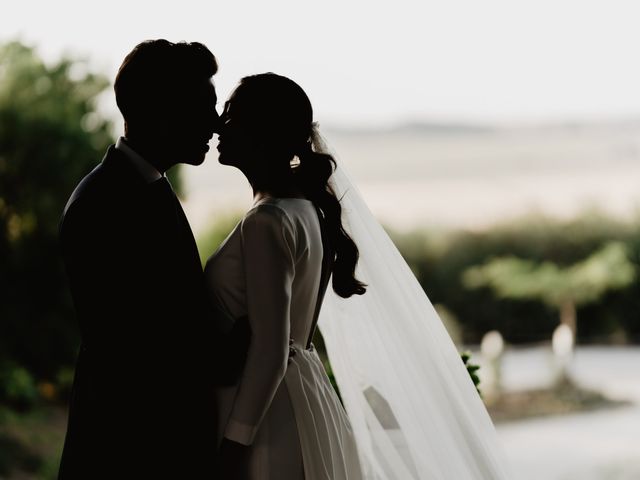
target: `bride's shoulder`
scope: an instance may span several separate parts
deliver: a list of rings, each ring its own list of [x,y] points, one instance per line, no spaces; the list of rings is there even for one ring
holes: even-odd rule
[[[289,229],[295,232],[295,225],[293,220],[290,215],[281,203],[276,199],[266,199],[252,207],[245,215],[241,223],[241,227],[251,226],[259,228],[271,228],[273,227]]]
[[[297,245],[299,245],[298,230],[286,211],[276,203],[268,202],[262,202],[247,212],[240,224],[240,235],[244,244],[257,251],[276,248],[284,251],[288,251],[292,256],[297,250]]]

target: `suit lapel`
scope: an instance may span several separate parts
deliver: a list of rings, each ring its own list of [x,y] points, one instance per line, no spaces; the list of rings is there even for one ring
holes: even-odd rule
[[[188,220],[180,203],[174,193],[174,195],[178,223],[180,224],[185,246],[190,252],[190,256],[193,260],[199,271],[201,271],[202,267],[200,263],[200,258],[195,239]]]
[[[118,185],[122,186],[124,190],[133,194],[131,200],[139,205],[140,211],[141,220],[154,230],[167,241],[165,254],[180,258],[182,262],[187,262],[191,268],[196,268],[201,272],[200,258],[194,236],[182,207],[166,177],[148,184],[125,155],[112,145],[107,152],[102,162],[103,167],[112,171],[118,178]],[[160,237],[150,241],[163,241]],[[141,205],[137,200],[142,200]]]
[[[167,179],[163,178],[149,185],[151,188],[157,190],[157,195],[156,200],[158,204],[162,204],[164,208],[158,209],[158,214],[162,216],[158,220],[162,223],[174,233],[174,235],[169,235],[175,239],[176,256],[180,258],[182,262],[188,262],[192,268],[197,267],[198,272],[201,272],[201,267],[199,255],[195,239],[187,218],[181,205],[177,197],[173,191]]]

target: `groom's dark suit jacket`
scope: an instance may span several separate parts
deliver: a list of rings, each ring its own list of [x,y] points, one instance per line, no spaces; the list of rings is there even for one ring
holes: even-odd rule
[[[71,397],[68,427],[60,469],[59,479],[186,478],[214,478],[216,424],[213,391],[217,370],[228,367],[220,354],[222,343],[229,343],[217,329],[216,318],[205,294],[203,274],[194,238],[182,209],[166,178],[148,184],[123,153],[112,145],[102,161],[77,187],[66,206],[60,228],[61,247],[82,336]]]

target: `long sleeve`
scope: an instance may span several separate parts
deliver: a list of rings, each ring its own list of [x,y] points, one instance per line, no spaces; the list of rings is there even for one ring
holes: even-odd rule
[[[225,429],[225,437],[248,446],[252,443],[261,422],[286,372],[289,351],[290,315],[291,291],[295,268],[295,230],[287,214],[274,205],[260,205],[248,213],[241,225],[241,232],[246,278],[246,293],[249,323],[252,333],[245,366],[239,385],[231,415]]]

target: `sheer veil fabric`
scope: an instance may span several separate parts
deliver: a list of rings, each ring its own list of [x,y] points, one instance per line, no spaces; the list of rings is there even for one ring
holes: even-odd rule
[[[356,275],[369,286],[365,295],[342,299],[329,287],[322,306],[319,324],[337,383],[354,432],[364,478],[374,480],[458,480],[473,479],[492,480],[511,479],[494,426],[469,376],[457,350],[430,301],[396,247],[370,211],[340,164],[330,180],[342,204],[344,225],[358,246],[361,254]],[[312,140],[316,151],[332,153],[315,126]]]

